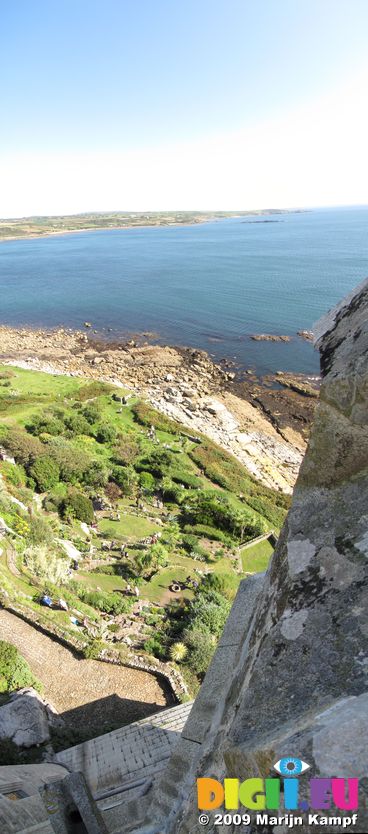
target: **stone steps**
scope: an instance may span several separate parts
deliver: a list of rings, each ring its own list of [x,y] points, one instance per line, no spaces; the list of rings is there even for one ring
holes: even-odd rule
[[[56,762],[65,766],[71,772],[82,772],[102,814],[113,812],[122,802],[129,802],[136,796],[140,797],[148,791],[156,777],[162,771],[179,739],[192,707],[192,701],[157,713],[152,716],[59,753],[56,757]]]

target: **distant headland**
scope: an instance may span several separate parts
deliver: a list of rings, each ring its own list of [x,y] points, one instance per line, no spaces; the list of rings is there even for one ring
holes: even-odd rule
[[[177,211],[155,212],[112,212],[84,213],[71,215],[37,216],[17,218],[6,218],[0,219],[0,241],[27,238],[34,238],[85,231],[120,229],[136,227],[190,225],[230,218],[288,213],[289,209],[265,209],[263,210],[233,211]]]

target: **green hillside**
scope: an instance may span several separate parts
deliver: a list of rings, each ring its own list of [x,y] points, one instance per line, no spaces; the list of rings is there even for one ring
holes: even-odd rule
[[[4,604],[14,604],[35,615],[46,628],[56,628],[89,656],[97,656],[102,649],[112,645],[124,657],[130,651],[146,652],[165,662],[176,662],[193,690],[203,676],[240,580],[252,571],[251,548],[245,563],[238,545],[281,527],[288,503],[288,498],[261,485],[231,456],[205,438],[191,438],[189,431],[123,390],[98,382],[0,366],[0,582]],[[53,608],[39,605],[43,592],[52,598]],[[266,543],[261,559],[263,568],[272,549]],[[254,558],[254,572],[260,568],[259,558]],[[59,598],[65,601],[68,611],[58,604]]]

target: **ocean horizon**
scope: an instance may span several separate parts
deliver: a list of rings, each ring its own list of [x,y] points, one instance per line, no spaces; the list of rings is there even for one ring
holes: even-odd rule
[[[297,331],[311,329],[314,322],[368,275],[368,207],[299,210],[284,214],[228,218],[196,225],[148,227],[79,232],[42,238],[2,241],[0,248],[0,322],[11,326],[52,327],[60,326],[82,329],[86,320],[104,338],[116,339],[147,332],[155,343],[190,346],[207,350],[214,360],[231,359],[239,369],[251,368],[260,375],[280,370],[313,374],[319,371],[318,355],[312,345],[297,335]],[[252,340],[251,336],[260,333],[289,336],[291,341],[283,343]]]

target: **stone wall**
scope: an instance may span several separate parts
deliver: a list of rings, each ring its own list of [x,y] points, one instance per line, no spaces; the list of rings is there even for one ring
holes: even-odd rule
[[[198,823],[195,783],[196,777],[209,776],[222,780],[224,776],[241,779],[276,776],[273,766],[283,756],[295,756],[310,765],[309,774],[300,777],[301,799],[308,803],[309,778],[356,777],[361,779],[360,811],[354,832],[368,831],[368,815],[364,793],[368,764],[366,720],[368,707],[367,674],[368,596],[367,592],[368,546],[368,280],[317,327],[323,381],[318,409],[307,453],[295,489],[292,505],[266,576],[251,593],[246,579],[234,604],[239,616],[230,615],[231,630],[225,628],[226,654],[222,640],[181,738],[143,819],[119,829],[152,834],[193,834],[204,829]],[[291,829],[283,824],[263,826],[253,822],[248,831],[286,832]],[[302,830],[307,834],[330,830],[324,825],[310,825],[306,813]],[[206,831],[215,832],[212,813]],[[220,830],[234,833],[240,828],[230,825]],[[318,813],[338,815],[334,805],[331,810]],[[203,710],[203,703],[207,704],[207,718]],[[225,675],[220,671],[225,662]]]

